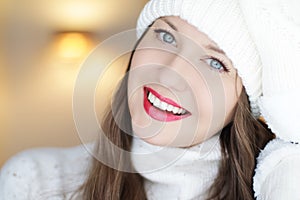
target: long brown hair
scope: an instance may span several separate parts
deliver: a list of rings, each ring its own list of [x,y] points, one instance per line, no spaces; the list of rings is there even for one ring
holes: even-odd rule
[[[265,147],[266,143],[275,137],[263,122],[252,117],[249,107],[249,103],[247,95],[244,88],[238,100],[236,111],[231,126],[228,126],[223,129],[220,137],[220,141],[222,154],[222,160],[218,175],[210,189],[210,199],[239,200],[241,199],[246,200],[254,199],[254,193],[252,187],[253,182],[252,179],[254,175],[254,171],[256,164],[256,159],[261,149]]]
[[[243,89],[238,101],[235,114],[232,122],[222,130],[220,141],[222,153],[222,157],[219,172],[210,190],[209,199],[239,200],[240,199],[247,200],[254,199],[254,193],[252,189],[252,179],[256,163],[256,159],[261,149],[263,149],[267,142],[275,136],[259,121],[252,117],[246,91]],[[93,158],[90,168],[89,174],[85,182],[77,192],[81,194],[83,200],[116,200],[120,199],[141,200],[146,199],[146,195],[143,185],[143,178],[137,173],[131,173],[113,169]],[[128,105],[127,91],[128,73],[126,73],[113,100],[113,107],[117,112],[113,114],[112,107],[109,107],[108,111],[101,124],[102,128],[106,137],[115,145],[127,151],[131,149],[132,136],[128,132],[132,132],[131,121]],[[110,159],[112,163],[131,168],[130,158],[121,153],[117,154],[110,148],[104,144],[100,138],[97,142],[94,154],[99,155],[103,155]],[[128,72],[134,52],[133,50],[129,63],[127,71]],[[117,125],[116,121],[122,123]]]

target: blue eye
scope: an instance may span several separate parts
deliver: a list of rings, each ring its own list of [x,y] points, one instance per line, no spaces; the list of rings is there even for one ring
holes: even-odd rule
[[[158,29],[160,30],[155,30],[156,33],[158,33],[158,36],[160,40],[164,42],[172,45],[176,45],[175,37],[170,33],[164,30]]]
[[[227,70],[223,63],[220,61],[214,58],[210,58],[206,59],[208,65],[218,70],[225,70],[225,71]]]

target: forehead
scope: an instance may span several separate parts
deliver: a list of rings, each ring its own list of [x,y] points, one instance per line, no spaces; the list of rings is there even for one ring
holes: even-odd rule
[[[203,32],[199,30],[194,26],[190,24],[186,21],[177,16],[165,16],[167,17],[162,17],[157,19],[154,23],[153,25],[154,27],[158,26],[168,26],[175,31],[176,31],[187,37],[192,38],[195,43],[204,47],[209,47],[207,46],[218,48],[218,45],[212,40]]]

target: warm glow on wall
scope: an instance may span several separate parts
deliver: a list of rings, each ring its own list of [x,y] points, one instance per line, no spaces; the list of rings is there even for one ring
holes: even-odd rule
[[[103,10],[101,6],[99,6],[99,2],[96,0],[84,1],[86,0],[75,0],[71,1],[67,0],[62,1],[55,0],[47,2],[48,6],[47,13],[47,18],[54,23],[60,27],[58,28],[64,28],[76,30],[88,30],[92,27],[97,26],[97,20],[96,19],[100,18],[101,14],[102,14]]]
[[[89,36],[89,35],[83,33],[73,32],[68,32],[64,33],[60,33],[55,36],[54,47],[53,51],[61,58],[64,59],[74,60],[75,59],[80,59],[84,57],[88,54],[92,47],[92,42]]]
[[[132,27],[135,26],[135,19],[147,0],[128,0],[124,1],[116,0],[105,1],[101,0],[52,0],[48,1],[32,0],[28,0],[23,2],[16,1],[12,1],[12,7],[13,12],[17,12],[28,18],[33,19],[38,23],[48,26],[50,29],[60,31],[82,31],[108,33],[112,30],[116,31],[127,27],[130,22]],[[8,2],[10,0],[3,0]]]
[[[97,46],[115,34],[135,27],[138,15],[147,0],[128,0],[124,1],[114,0],[107,1],[97,0],[52,0],[48,1],[32,0],[21,1],[7,0],[0,0],[0,123],[0,167],[9,158],[20,151],[34,147],[53,146],[66,147],[81,144],[74,122],[72,108],[74,87],[79,73],[89,56]],[[115,52],[115,45],[100,52],[90,62],[95,70],[109,67],[104,75],[99,77],[99,84],[96,89],[95,97],[97,106],[97,114],[101,114],[103,108],[110,100],[114,87],[122,76],[129,60]],[[106,60],[113,57],[112,62],[108,65]]]

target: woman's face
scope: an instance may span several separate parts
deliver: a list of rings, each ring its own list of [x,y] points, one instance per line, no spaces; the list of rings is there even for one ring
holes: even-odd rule
[[[220,48],[207,36],[185,21],[177,17],[164,17],[156,20],[144,36],[137,47],[132,59],[129,73],[128,86],[128,99],[130,114],[132,118],[132,126],[134,134],[151,144],[162,146],[187,147],[203,142],[217,133],[232,120],[238,98],[242,89],[242,84],[230,60]]]

